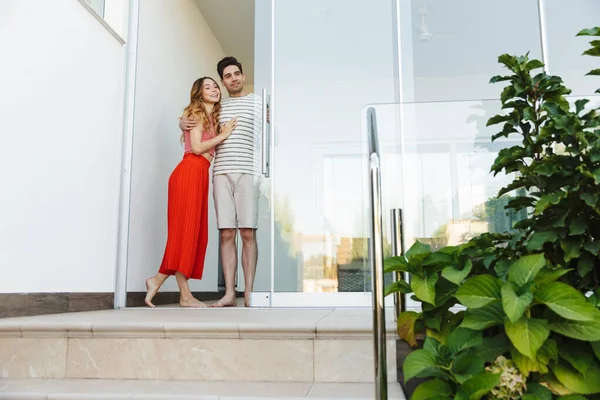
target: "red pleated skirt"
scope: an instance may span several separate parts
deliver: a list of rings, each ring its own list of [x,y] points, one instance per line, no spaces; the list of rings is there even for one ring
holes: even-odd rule
[[[204,157],[190,153],[186,153],[169,178],[168,189],[168,236],[165,251],[159,272],[168,275],[174,275],[177,271],[189,279],[201,279],[203,275],[205,257],[208,241],[208,217],[209,173],[210,162]]]

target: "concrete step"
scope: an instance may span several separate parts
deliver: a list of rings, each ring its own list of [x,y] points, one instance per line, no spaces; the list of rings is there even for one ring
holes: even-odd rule
[[[372,319],[371,309],[198,309],[194,310],[161,308],[157,309],[128,309],[4,319],[0,319],[0,378],[86,379],[183,380],[207,381],[337,383],[370,383],[374,381]],[[395,324],[390,311],[387,318],[388,382],[396,382]]]
[[[303,399],[331,399],[364,400],[374,398],[374,385],[362,383],[306,383],[298,382],[278,383],[220,382],[169,381],[101,380],[76,380],[0,379],[0,399],[23,400],[158,400],[231,400],[284,399],[288,400]],[[404,400],[402,393],[397,384],[390,384],[388,390],[389,400]]]

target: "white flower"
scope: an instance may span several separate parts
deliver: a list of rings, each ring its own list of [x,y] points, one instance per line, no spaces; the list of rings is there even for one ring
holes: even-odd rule
[[[492,365],[486,367],[486,371],[496,374],[500,374],[500,381],[497,386],[492,389],[490,393],[493,397],[492,398],[500,400],[517,400],[521,398],[526,389],[526,378],[516,367],[513,361],[509,360],[502,356],[499,356]]]

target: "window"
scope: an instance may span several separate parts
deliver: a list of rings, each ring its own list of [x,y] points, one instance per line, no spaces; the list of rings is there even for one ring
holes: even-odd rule
[[[104,18],[104,16],[105,0],[85,0],[100,16]]]
[[[97,20],[121,43],[125,43],[126,38],[126,34],[128,11],[128,0],[78,0],[94,17]]]

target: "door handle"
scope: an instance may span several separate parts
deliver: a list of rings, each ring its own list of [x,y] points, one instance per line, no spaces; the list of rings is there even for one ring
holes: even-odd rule
[[[269,135],[268,136],[269,129],[268,124],[270,125],[268,121],[270,116],[268,116],[270,96],[268,98],[266,89],[262,89],[262,111],[261,142],[262,166],[262,174],[268,179],[270,175],[269,161],[270,157],[270,148],[268,139]]]

